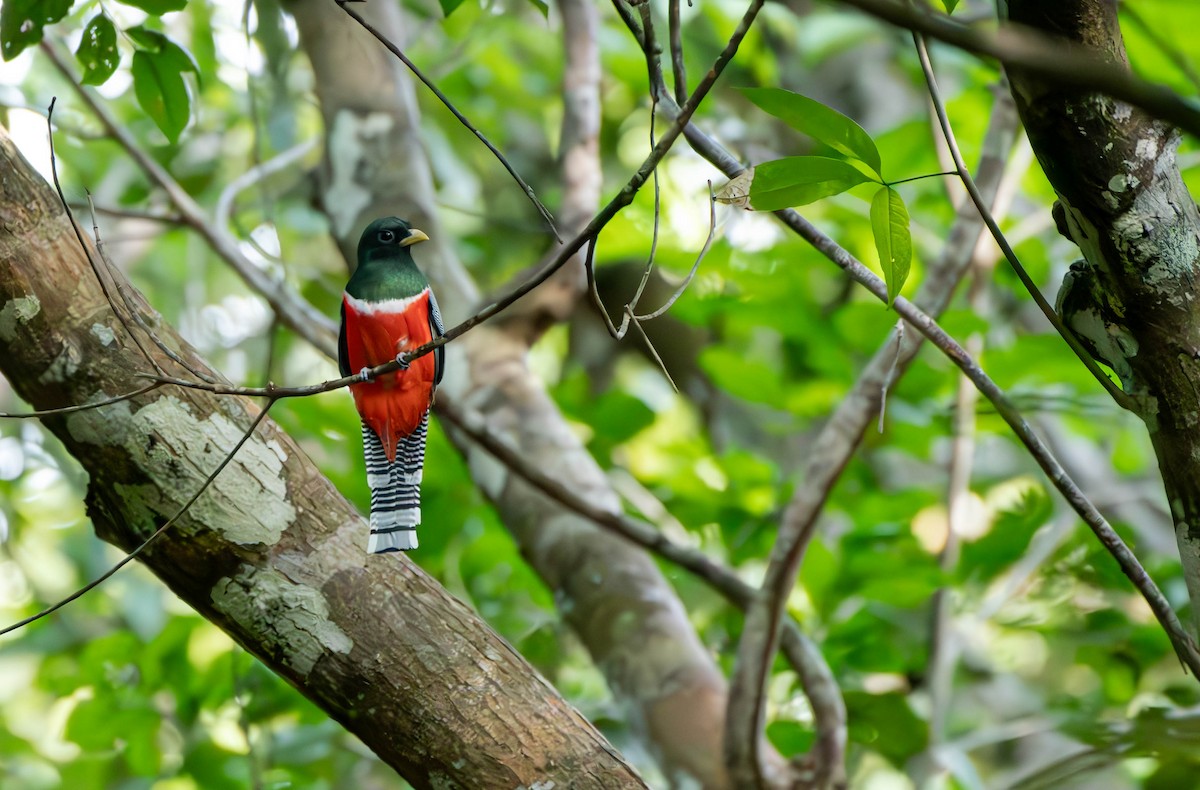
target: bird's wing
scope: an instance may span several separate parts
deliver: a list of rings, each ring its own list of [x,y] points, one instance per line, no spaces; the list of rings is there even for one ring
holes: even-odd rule
[[[338,341],[338,362],[340,374],[344,377],[352,374],[351,373],[349,359],[346,334],[346,325],[345,302],[343,300],[340,312],[340,323]]]
[[[444,336],[445,330],[438,305],[431,287],[429,293],[429,318],[432,339]],[[444,368],[445,346],[443,345],[434,349],[435,369],[434,386],[439,385],[442,379]]]

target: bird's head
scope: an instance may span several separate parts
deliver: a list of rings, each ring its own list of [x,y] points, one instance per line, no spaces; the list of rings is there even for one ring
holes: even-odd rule
[[[377,219],[367,227],[361,236],[358,248],[359,265],[374,259],[395,257],[399,251],[407,248],[412,245],[430,239],[423,231],[412,227],[405,221],[395,217]]]

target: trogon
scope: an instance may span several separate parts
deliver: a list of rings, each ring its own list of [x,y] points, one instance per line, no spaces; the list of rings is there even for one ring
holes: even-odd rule
[[[344,377],[358,373],[363,381],[349,385],[361,420],[368,485],[371,493],[369,553],[413,550],[418,546],[416,528],[421,522],[420,495],[429,411],[444,369],[444,346],[411,361],[406,367],[371,379],[367,370],[395,359],[445,333],[443,323],[430,284],[413,259],[411,247],[429,237],[399,218],[391,217],[374,220],[361,235],[357,253],[357,267],[344,290],[339,338],[339,369]]]

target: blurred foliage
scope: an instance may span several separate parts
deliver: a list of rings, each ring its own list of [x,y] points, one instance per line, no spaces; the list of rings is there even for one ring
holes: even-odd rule
[[[979,407],[974,472],[959,563],[942,567],[956,369],[929,348],[891,392],[883,434],[871,430],[834,489],[789,607],[822,648],[844,691],[851,718],[850,772],[855,786],[904,787],[929,776],[932,596],[947,589],[959,657],[934,786],[1183,787],[1195,781],[1199,695],[1148,611],[1102,548],[1071,514],[986,404]],[[60,176],[72,201],[94,195],[109,252],[164,315],[233,380],[312,383],[335,374],[333,364],[274,325],[270,311],[192,235],[171,224],[167,203],[80,106],[35,46],[42,33],[72,53],[140,143],[207,207],[246,169],[321,133],[309,72],[284,2],[53,2],[27,30],[17,18],[31,3],[4,0],[0,28],[15,37],[0,68],[0,116],[35,166],[48,173],[42,112],[55,95]],[[536,367],[631,509],[758,581],[811,438],[893,326],[895,316],[768,217],[722,205],[719,239],[691,287],[663,321],[704,333],[703,348],[679,343],[671,360],[690,372],[675,395],[632,336],[619,345],[583,343],[587,320],[551,332],[533,353]],[[0,642],[0,787],[34,788],[404,787],[393,773],[290,688],[135,566],[65,610]],[[783,88],[803,93],[856,120],[877,143],[884,177],[895,180],[941,171],[918,66],[907,37],[835,5],[768,5],[697,122],[751,162],[815,154],[812,140],[759,112],[736,87]],[[987,371],[1014,396],[1129,540],[1187,621],[1186,598],[1152,451],[1142,425],[1117,410],[1048,329],[1006,267],[984,268],[977,307],[959,297],[943,322],[956,336],[981,335]],[[426,460],[423,547],[413,558],[479,611],[659,784],[645,750],[451,447],[435,426]],[[553,207],[560,193],[553,164],[561,114],[557,11],[523,1],[406,0],[421,32],[408,48]],[[87,480],[54,439],[29,422],[0,421],[0,614],[6,624],[35,611],[103,572],[119,555],[94,539],[81,503]],[[423,137],[437,177],[441,214],[461,257],[484,289],[499,288],[549,245],[539,223],[489,153],[424,93]],[[316,154],[238,195],[231,224],[248,254],[333,316],[346,271],[309,194]],[[646,155],[650,126],[643,58],[612,12],[603,8],[602,158],[609,194]],[[1132,0],[1121,7],[1133,68],[1188,95],[1196,94],[1198,8],[1178,0]],[[282,403],[272,413],[337,485],[366,510],[356,416],[344,392]],[[1020,143],[1014,154],[1012,204],[1003,225],[1031,274],[1050,297],[1078,250],[1055,234],[1048,207],[1054,195]],[[682,277],[707,234],[707,180],[724,181],[681,143],[662,166],[661,272]],[[966,161],[976,162],[999,74],[993,66],[935,46],[939,74]],[[955,213],[940,178],[897,185],[912,219],[911,295],[940,251]],[[701,583],[664,564],[702,637],[728,668],[742,619]],[[805,215],[857,257],[876,266],[867,193],[851,192],[808,205]],[[601,279],[648,253],[654,206],[648,189],[604,232],[596,252]],[[770,741],[788,756],[812,743],[811,713],[792,673],[779,662],[770,686]],[[706,69],[744,9],[739,2],[716,0],[683,9],[690,74]],[[138,73],[152,64],[187,95],[186,108],[139,104]],[[1179,157],[1189,184],[1200,185],[1200,157],[1189,139]],[[988,10],[985,2],[942,3],[965,20]],[[0,409],[21,409],[5,387]],[[167,214],[163,222],[122,212]]]

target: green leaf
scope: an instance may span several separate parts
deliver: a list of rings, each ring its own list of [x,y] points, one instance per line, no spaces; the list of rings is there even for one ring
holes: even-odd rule
[[[545,19],[548,19],[549,7],[547,0],[530,0],[531,4],[538,9]]]
[[[117,35],[114,25],[108,17],[101,13],[93,17],[85,27],[79,47],[76,51],[76,58],[85,70],[81,80],[82,84],[97,85],[103,84],[115,71],[120,61],[117,45]]]
[[[764,111],[782,120],[795,129],[815,139],[848,157],[864,162],[880,180],[881,156],[874,141],[855,121],[835,110],[800,94],[777,88],[741,88],[742,93]]]
[[[61,20],[68,12],[74,0],[4,0],[0,5],[0,53],[6,61],[11,60],[27,47],[40,42],[44,26]]]
[[[172,143],[177,142],[180,134],[187,125],[190,115],[190,95],[177,57],[167,53],[138,50],[133,55],[132,70],[135,93],[140,105]]]
[[[947,14],[952,14],[958,4],[958,0],[942,0],[942,3],[945,9]]]
[[[749,192],[750,203],[755,210],[770,211],[811,203],[819,199],[844,192],[857,185],[873,179],[852,162],[828,157],[808,156],[799,156],[774,160],[756,166]]]
[[[788,758],[806,754],[811,748],[815,740],[815,734],[812,728],[795,721],[785,720],[776,720],[767,725],[766,734],[770,742],[783,755]]]
[[[914,713],[905,697],[897,693],[875,695],[860,691],[845,691],[844,698],[848,715],[850,740],[876,750],[898,767],[928,745],[928,725]]]
[[[909,274],[912,252],[911,238],[909,230],[909,215],[900,194],[892,187],[883,187],[873,197],[871,209],[871,221],[874,238],[887,288],[889,307],[901,290]]]
[[[443,12],[444,17],[448,18],[462,3],[465,0],[439,0],[440,5]]]
[[[138,26],[124,31],[139,48],[148,52],[159,54],[180,71],[190,71],[199,76],[200,72],[198,64],[188,51],[165,34],[142,26]]]
[[[183,10],[186,6],[186,0],[117,0],[121,3],[138,8],[152,15],[159,16],[165,13],[170,12]]]

